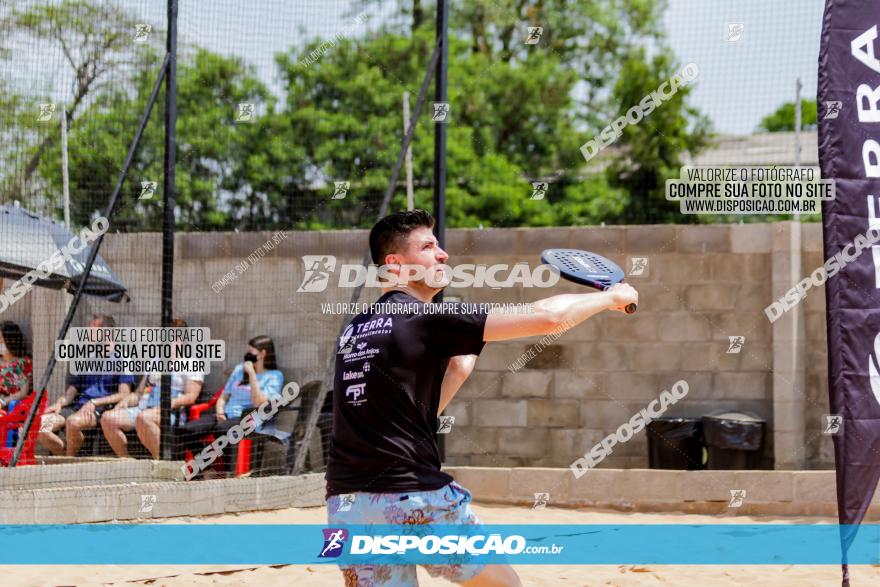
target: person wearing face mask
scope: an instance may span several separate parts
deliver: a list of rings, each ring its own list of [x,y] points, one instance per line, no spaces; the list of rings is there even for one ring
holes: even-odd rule
[[[11,402],[22,399],[30,393],[33,387],[32,382],[32,363],[29,355],[27,343],[18,325],[10,321],[4,321],[0,326],[0,410],[8,410]]]
[[[206,446],[202,439],[206,434],[223,435],[252,411],[272,398],[280,399],[283,385],[283,374],[277,368],[274,343],[269,336],[262,335],[251,339],[248,343],[244,360],[235,367],[224,385],[224,392],[217,400],[213,414],[204,414],[199,418],[186,424],[182,433],[184,445],[196,455]],[[237,445],[230,444],[230,448],[223,450],[228,462],[234,462]]]

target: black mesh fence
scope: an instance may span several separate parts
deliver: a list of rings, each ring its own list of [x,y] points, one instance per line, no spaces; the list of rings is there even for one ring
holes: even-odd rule
[[[299,453],[306,471],[322,471],[329,442],[329,402],[316,406],[343,316],[321,313],[320,302],[351,300],[351,290],[306,296],[304,255],[329,254],[358,263],[367,250],[363,230],[376,220],[402,147],[405,109],[414,117],[411,173],[400,172],[389,208],[421,207],[432,208],[435,125],[447,124],[447,227],[464,228],[761,221],[793,217],[789,215],[680,214],[679,204],[665,200],[666,183],[683,165],[816,168],[816,103],[806,98],[795,120],[796,73],[769,98],[761,75],[724,67],[734,50],[747,62],[752,24],[682,10],[664,3],[464,1],[450,7],[448,104],[433,104],[433,82],[417,117],[417,100],[436,45],[433,2],[416,0],[272,2],[181,2],[178,23],[176,184],[173,313],[177,327],[223,343],[223,359],[171,374],[171,457],[199,477],[289,474]],[[111,216],[104,216],[165,59],[166,7],[165,1],[15,0],[0,4],[0,312],[6,349],[0,374],[4,463],[21,444],[20,466],[110,462],[114,469],[69,468],[71,486],[139,479],[141,460],[160,456],[160,380],[151,368],[107,375],[82,374],[71,359],[59,359],[27,440],[18,441],[19,427],[59,342],[57,338],[97,236],[107,233],[66,337],[72,348],[94,344],[80,359],[102,358],[87,331],[138,329],[138,337],[161,325],[161,307],[165,85],[161,88]],[[818,50],[819,13],[779,8],[779,19],[815,21],[816,36],[778,47],[775,78],[786,75]],[[207,446],[247,431],[247,417],[267,404],[275,416],[213,458]],[[40,484],[37,472],[17,476],[12,488]],[[812,96],[816,78],[804,79],[801,96]],[[307,434],[307,421],[316,422],[316,434]]]

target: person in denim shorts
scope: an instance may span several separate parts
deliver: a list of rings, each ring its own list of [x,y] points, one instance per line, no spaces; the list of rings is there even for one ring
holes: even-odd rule
[[[442,525],[480,525],[470,506],[471,494],[442,470],[437,443],[438,417],[473,369],[477,357],[486,342],[550,334],[575,325],[604,310],[624,311],[626,304],[638,302],[637,292],[623,283],[602,292],[553,296],[534,303],[532,314],[489,313],[482,304],[434,304],[430,301],[449,282],[447,257],[433,233],[434,219],[422,209],[391,214],[376,223],[369,234],[372,261],[381,267],[384,293],[368,311],[355,316],[340,335],[336,355],[333,397],[333,429],[325,478],[329,525],[333,526],[377,524]],[[522,585],[515,571],[508,564],[423,565],[429,574],[471,587]],[[347,587],[410,587],[418,584],[415,565],[342,565]]]

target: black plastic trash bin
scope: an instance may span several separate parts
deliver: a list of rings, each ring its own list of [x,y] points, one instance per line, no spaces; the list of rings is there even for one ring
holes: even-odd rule
[[[766,422],[757,415],[745,412],[725,411],[704,416],[702,420],[703,433],[708,454],[707,468],[713,470],[750,470],[757,469],[760,461]]]
[[[702,470],[702,443],[701,420],[697,418],[667,417],[654,420],[648,424],[647,429],[649,464],[650,469]]]

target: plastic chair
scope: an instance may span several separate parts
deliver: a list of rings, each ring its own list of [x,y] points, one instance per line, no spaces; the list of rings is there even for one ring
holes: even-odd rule
[[[11,411],[0,417],[0,438],[5,438],[9,432],[16,432],[25,422],[34,400],[36,394],[32,393],[18,402]],[[40,403],[39,408],[25,440],[22,452],[17,465],[35,465],[35,447],[41,426],[42,417],[47,404],[48,394],[44,393]],[[10,463],[15,450],[15,445],[0,447],[0,464],[6,467]]]
[[[252,439],[242,439],[238,444],[237,458],[234,467],[236,476],[244,475],[250,471],[250,464],[252,448]],[[214,394],[208,402],[193,405],[190,409],[188,417],[188,422],[198,418],[206,411],[214,406],[226,387],[224,387]],[[208,444],[215,440],[215,435],[210,434],[203,437]],[[186,461],[192,460],[194,456],[191,451],[187,450],[185,456]]]
[[[213,395],[208,402],[198,403],[190,406],[187,419],[188,422],[198,419],[203,413],[213,407],[223,393],[225,386],[223,386]],[[184,459],[187,462],[193,460],[194,456],[191,450],[187,449],[185,452]],[[208,434],[203,437],[209,445],[214,439],[214,434]]]

